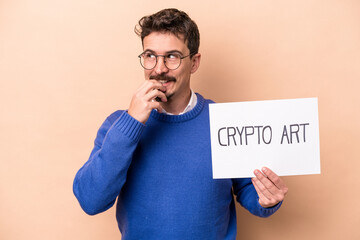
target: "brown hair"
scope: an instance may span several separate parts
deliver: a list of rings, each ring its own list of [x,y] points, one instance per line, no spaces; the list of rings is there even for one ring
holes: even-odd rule
[[[196,55],[194,54],[198,53],[200,42],[200,36],[198,28],[195,22],[184,12],[173,8],[165,9],[151,15],[142,17],[139,21],[135,28],[135,33],[141,37],[142,43],[144,38],[153,32],[168,32],[173,34],[179,38],[183,36],[184,38],[184,42],[187,42],[187,47],[189,48],[191,56]]]

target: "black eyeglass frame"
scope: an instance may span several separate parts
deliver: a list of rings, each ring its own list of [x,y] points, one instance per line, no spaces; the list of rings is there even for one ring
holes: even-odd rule
[[[170,68],[166,65],[166,58],[165,58],[166,56],[172,54],[170,53],[166,55],[160,55],[152,54],[154,55],[156,59],[156,63],[155,63],[154,67],[150,68],[144,68],[146,67],[142,64],[141,59],[141,57],[148,51],[145,51],[139,55],[138,56],[138,57],[140,61],[141,66],[145,69],[147,70],[151,70],[155,68],[158,62],[158,57],[163,57],[164,59],[164,65],[170,70],[175,70],[179,68],[182,62],[182,58],[183,59],[187,57],[194,55],[191,53],[185,56],[181,56],[180,59],[179,65],[175,68],[174,69]]]

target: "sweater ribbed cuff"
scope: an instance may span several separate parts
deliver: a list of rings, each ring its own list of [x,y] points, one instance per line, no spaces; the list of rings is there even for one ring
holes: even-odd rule
[[[262,207],[258,202],[258,204],[262,210],[264,217],[268,217],[275,213],[281,206],[283,202],[282,200],[281,202],[280,202],[274,206],[272,207],[266,208]]]
[[[124,111],[114,123],[113,126],[123,133],[128,137],[135,142],[138,142],[143,131],[145,127],[145,125],[135,119],[126,112],[128,111]]]

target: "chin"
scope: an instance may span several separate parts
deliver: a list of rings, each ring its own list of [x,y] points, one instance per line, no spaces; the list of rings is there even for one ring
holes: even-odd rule
[[[166,96],[168,101],[171,100],[174,94],[175,93],[166,93]]]

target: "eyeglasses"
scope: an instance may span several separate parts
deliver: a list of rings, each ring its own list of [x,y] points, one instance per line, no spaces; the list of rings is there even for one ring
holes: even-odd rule
[[[141,65],[144,69],[149,70],[153,69],[156,65],[158,61],[158,57],[163,57],[165,66],[170,70],[174,70],[178,68],[181,64],[181,60],[191,55],[192,54],[190,54],[186,56],[181,56],[180,54],[176,53],[170,53],[166,55],[157,55],[151,52],[147,51],[142,53],[138,56],[140,60]]]

